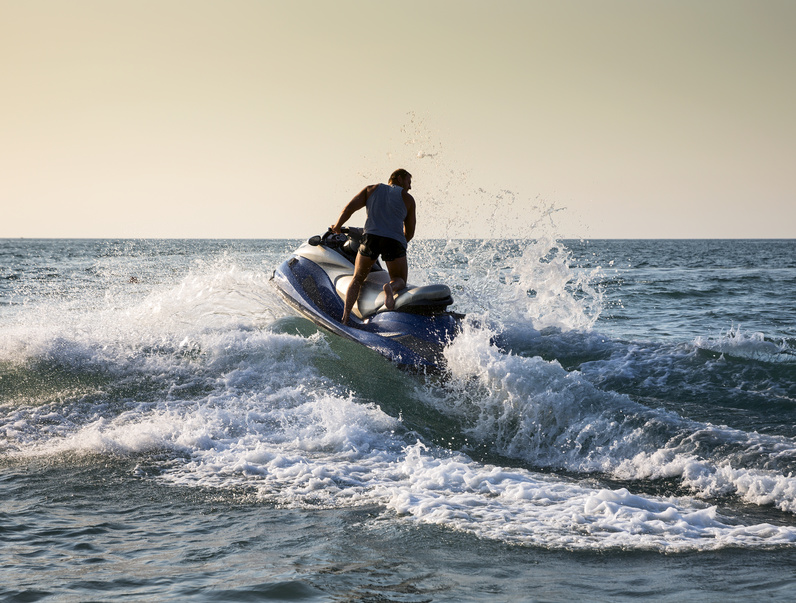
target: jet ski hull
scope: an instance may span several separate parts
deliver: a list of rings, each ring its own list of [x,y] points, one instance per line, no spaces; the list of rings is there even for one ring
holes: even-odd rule
[[[447,311],[416,313],[411,309],[400,311],[381,311],[361,321],[353,317],[347,326],[339,322],[343,312],[344,302],[327,272],[313,261],[296,254],[284,262],[274,271],[272,282],[283,298],[294,310],[317,325],[337,335],[360,343],[401,366],[422,369],[439,369],[443,360],[442,353],[444,346],[458,333],[461,316]]]

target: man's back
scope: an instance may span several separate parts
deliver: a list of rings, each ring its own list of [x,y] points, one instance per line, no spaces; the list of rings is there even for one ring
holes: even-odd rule
[[[407,215],[407,209],[403,197],[403,188],[399,186],[379,184],[366,201],[367,217],[364,230],[365,234],[372,234],[390,238],[398,241],[406,247],[407,243],[404,233],[404,221]]]

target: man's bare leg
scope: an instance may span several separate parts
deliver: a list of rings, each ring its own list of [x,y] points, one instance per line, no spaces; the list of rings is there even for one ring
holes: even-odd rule
[[[408,264],[405,256],[394,260],[385,262],[390,276],[390,282],[385,284],[383,288],[385,295],[385,305],[389,311],[395,307],[395,301],[394,294],[406,287],[408,275]]]
[[[375,260],[358,253],[355,262],[355,268],[353,278],[347,290],[346,294],[344,310],[341,320],[342,325],[347,325],[354,304],[358,299],[363,282],[369,273],[375,261]]]

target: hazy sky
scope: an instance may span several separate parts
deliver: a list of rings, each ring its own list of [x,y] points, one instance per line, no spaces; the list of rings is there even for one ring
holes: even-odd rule
[[[295,0],[0,0],[0,237],[303,237],[323,231],[357,190],[402,166],[414,173],[413,192],[418,202],[418,236],[534,236],[545,211],[553,210],[554,234],[564,237],[796,237],[796,2],[789,0],[482,1],[450,0],[393,1]]]

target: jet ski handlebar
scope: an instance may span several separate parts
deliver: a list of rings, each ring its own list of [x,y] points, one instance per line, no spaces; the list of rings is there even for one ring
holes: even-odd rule
[[[322,244],[335,248],[344,245],[349,239],[354,238],[358,240],[361,236],[363,229],[355,227],[341,227],[341,233],[336,233],[330,228],[322,235],[315,235],[308,240],[308,244],[315,246]]]

